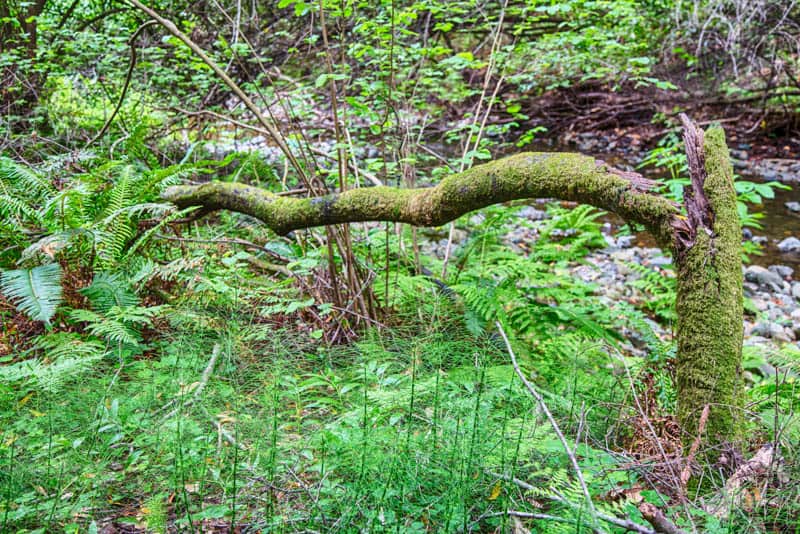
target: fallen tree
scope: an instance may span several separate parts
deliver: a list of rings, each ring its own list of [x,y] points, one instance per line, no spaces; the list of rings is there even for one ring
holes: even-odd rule
[[[620,171],[585,155],[557,153],[524,153],[487,163],[447,177],[434,187],[407,189],[380,186],[348,190],[342,193],[308,198],[287,198],[256,187],[235,183],[211,182],[203,185],[170,187],[163,196],[180,207],[199,206],[206,211],[225,209],[247,214],[259,219],[279,235],[303,228],[366,221],[389,221],[421,226],[439,226],[473,210],[516,199],[555,198],[588,204],[616,213],[630,222],[644,226],[675,259],[678,283],[677,302],[677,365],[678,417],[689,442],[695,438],[702,409],[709,405],[711,415],[705,429],[705,442],[713,444],[735,440],[741,408],[742,285],[740,246],[741,231],[731,166],[722,128],[712,126],[705,134],[684,117],[685,137],[692,184],[687,188],[682,208],[654,191],[655,184],[635,173]]]

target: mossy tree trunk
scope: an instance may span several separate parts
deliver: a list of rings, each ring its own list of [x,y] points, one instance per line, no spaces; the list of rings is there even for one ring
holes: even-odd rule
[[[688,149],[693,179],[684,202],[688,217],[681,215],[680,206],[653,192],[654,183],[634,173],[620,171],[592,158],[577,154],[551,153],[524,153],[487,163],[450,176],[433,188],[402,189],[389,187],[355,188],[340,194],[305,198],[287,198],[256,187],[233,183],[213,182],[197,186],[170,187],[163,196],[181,207],[200,206],[206,211],[227,209],[255,216],[278,234],[309,227],[364,221],[395,221],[421,226],[439,226],[473,210],[516,199],[555,198],[589,204],[616,213],[628,221],[643,225],[676,259],[678,282],[678,348],[677,363],[679,418],[689,440],[695,438],[701,411],[709,405],[710,413],[706,433],[711,443],[732,440],[740,410],[740,375],[742,332],[742,282],[740,248],[740,226],[730,164],[722,130],[714,126],[705,135],[687,121]]]
[[[742,371],[741,366],[743,335],[743,303],[741,245],[741,230],[731,164],[722,128],[712,128],[705,134],[685,120],[685,140],[692,184],[687,190],[685,201],[688,214],[689,233],[678,233],[675,248],[678,287],[676,304],[678,353],[677,362],[678,416],[688,440],[704,429],[710,442],[733,441],[738,433],[737,419],[741,416]],[[706,429],[697,428],[705,405],[709,407]]]

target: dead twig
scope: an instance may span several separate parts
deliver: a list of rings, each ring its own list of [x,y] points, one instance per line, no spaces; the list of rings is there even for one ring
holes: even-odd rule
[[[596,517],[603,521],[639,534],[657,534],[656,531],[628,519],[624,519],[609,515],[598,511]],[[541,490],[529,483],[517,478],[508,476],[493,472],[488,472],[488,474],[513,483],[523,489],[528,491]],[[575,505],[564,498],[563,496],[553,494],[551,495],[546,495],[545,498],[574,509]]]
[[[514,352],[509,340],[500,322],[496,320],[496,325],[504,341],[515,371],[528,391],[535,399],[540,409],[545,415],[563,447],[565,452],[568,456],[580,485],[588,508],[592,516],[594,522],[598,516],[582,472],[579,465],[576,457],[568,443],[559,426],[546,404],[543,398],[533,386],[526,378],[519,366]]]
[[[702,412],[699,422],[697,435],[691,446],[686,459],[686,463],[680,475],[680,482],[685,493],[686,484],[687,484],[691,476],[691,467],[699,447],[704,430],[707,423],[710,411],[710,405],[706,404]]]
[[[638,507],[639,510],[643,517],[653,526],[656,533],[661,534],[686,534],[684,530],[680,528],[668,519],[660,509],[651,503],[643,502]]]

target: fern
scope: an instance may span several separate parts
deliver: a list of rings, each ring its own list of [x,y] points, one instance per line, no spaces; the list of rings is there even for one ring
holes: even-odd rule
[[[135,231],[130,218],[123,210],[128,207],[132,197],[131,176],[133,169],[130,165],[125,165],[110,193],[108,202],[103,211],[103,218],[100,224],[104,231],[98,244],[98,254],[101,260],[101,266],[107,270],[113,269],[129,241],[133,238]]]
[[[81,322],[86,323],[85,330],[90,334],[104,340],[109,344],[117,345],[120,350],[124,350],[129,353],[140,353],[145,347],[142,343],[141,328],[150,325],[153,317],[159,313],[163,308],[159,306],[150,307],[132,306],[123,307],[112,306],[104,314],[88,310],[72,310],[69,315],[69,319],[74,322]]]
[[[105,313],[115,306],[122,308],[137,305],[139,301],[137,297],[119,275],[112,274],[105,272],[101,272],[96,274],[91,285],[79,291],[89,299],[94,309],[101,313]]]
[[[102,344],[95,341],[82,341],[77,334],[60,332],[40,337],[34,344],[37,350],[42,352],[42,357],[30,359],[9,365],[0,366],[0,383],[23,383],[30,388],[52,392],[58,392],[67,381],[91,369],[94,363],[103,358],[106,352]]]
[[[61,277],[62,273],[60,265],[56,263],[27,269],[3,271],[0,275],[0,291],[16,305],[18,310],[26,314],[34,320],[41,321],[48,325],[62,299]]]
[[[676,319],[676,313],[674,307],[676,292],[676,278],[667,276],[650,267],[635,263],[629,262],[625,264],[633,271],[640,274],[640,278],[632,282],[632,286],[647,294],[649,298],[643,302],[642,306],[664,320],[673,321]]]
[[[22,194],[27,198],[39,200],[54,193],[55,189],[52,184],[39,175],[31,168],[16,162],[8,157],[0,156],[0,191],[7,193],[12,190]]]

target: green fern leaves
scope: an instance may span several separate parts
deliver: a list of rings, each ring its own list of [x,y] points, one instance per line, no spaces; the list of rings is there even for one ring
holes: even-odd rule
[[[26,314],[33,320],[42,321],[49,326],[56,309],[62,300],[61,269],[60,264],[55,263],[27,269],[3,271],[0,275],[0,291],[15,304],[18,310]]]
[[[137,296],[131,291],[127,284],[119,276],[105,272],[101,272],[96,274],[91,285],[79,291],[88,298],[92,304],[93,308],[101,313],[105,313],[115,306],[122,308],[137,305],[139,301]]]

